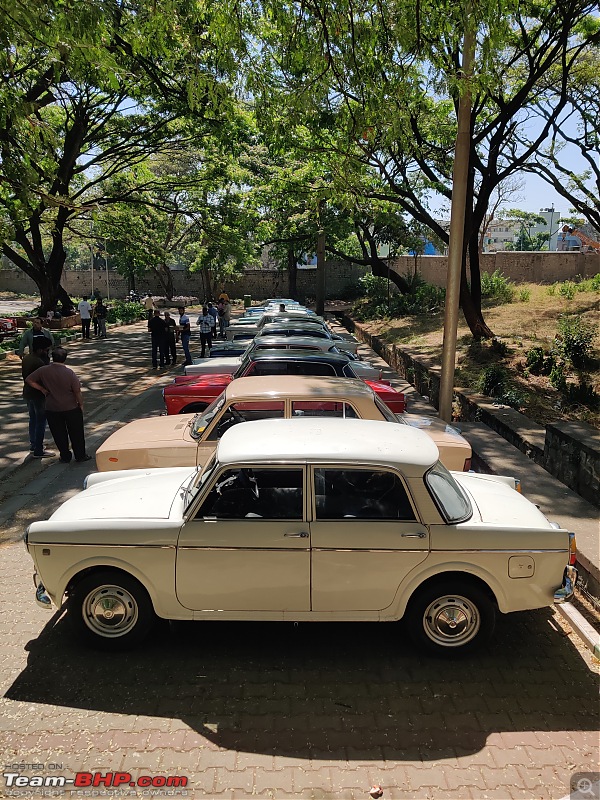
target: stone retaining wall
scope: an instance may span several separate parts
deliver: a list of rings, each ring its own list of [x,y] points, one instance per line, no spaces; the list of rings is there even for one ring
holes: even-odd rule
[[[490,398],[458,387],[455,391],[463,418],[470,421],[479,421],[484,423],[559,480],[593,505],[600,506],[600,432],[585,423],[566,421],[552,424],[544,428],[510,407],[496,407]],[[411,353],[410,348],[383,343],[378,337],[373,335],[360,323],[345,315],[341,319],[342,324],[354,333],[359,340],[367,344],[399,374],[415,387],[419,394],[426,396],[435,407],[439,409],[440,368],[429,359]]]

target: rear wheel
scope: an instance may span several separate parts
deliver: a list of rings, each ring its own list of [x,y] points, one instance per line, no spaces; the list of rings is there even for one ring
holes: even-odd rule
[[[84,577],[75,587],[69,599],[68,608],[68,618],[71,628],[75,635],[91,646],[105,650],[122,650],[140,643],[150,632],[156,621],[156,617],[149,595],[141,583],[131,576],[117,570],[105,570]]]
[[[493,603],[482,589],[472,584],[467,583],[461,586],[458,582],[440,583],[425,587],[416,593],[410,601],[405,617],[411,637],[422,648],[436,654],[461,653],[474,650],[484,644],[491,638],[495,625],[495,608]]]

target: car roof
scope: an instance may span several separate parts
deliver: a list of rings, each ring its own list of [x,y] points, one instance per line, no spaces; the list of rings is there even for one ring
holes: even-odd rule
[[[353,361],[347,353],[341,352],[306,350],[289,350],[275,349],[273,350],[260,350],[252,351],[248,358],[253,361],[266,360],[283,359],[287,361],[296,360],[311,360],[328,363],[340,363],[344,364]]]
[[[385,421],[331,418],[299,418],[254,421],[235,426],[224,433],[217,446],[217,459],[223,465],[234,463],[254,463],[295,462],[346,463],[350,466],[371,465],[393,465],[401,469],[405,474],[415,476],[421,475],[438,461],[439,451],[432,439],[421,430],[403,425],[391,425]]]
[[[228,401],[241,398],[284,398],[290,396],[295,398],[318,399],[323,398],[339,400],[348,400],[364,398],[373,400],[373,390],[363,381],[358,379],[322,376],[276,376],[252,376],[235,379],[226,387],[226,397]]]

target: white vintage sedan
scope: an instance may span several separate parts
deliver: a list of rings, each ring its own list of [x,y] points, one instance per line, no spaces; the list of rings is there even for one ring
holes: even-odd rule
[[[201,472],[184,468],[92,474],[84,491],[64,503],[48,520],[31,524],[26,533],[26,545],[35,565],[38,603],[68,608],[67,618],[77,635],[97,646],[115,650],[137,643],[149,634],[157,617],[182,620],[405,621],[414,640],[432,652],[452,652],[470,649],[491,637],[496,614],[544,607],[571,597],[575,580],[575,535],[549,522],[539,509],[515,490],[512,478],[449,472],[439,463],[437,447],[423,431],[380,421],[300,418],[250,422],[224,434],[214,455]]]

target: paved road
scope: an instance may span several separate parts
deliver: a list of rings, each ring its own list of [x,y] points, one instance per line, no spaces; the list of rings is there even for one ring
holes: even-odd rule
[[[3,569],[0,587],[0,676],[3,692],[0,716],[0,756],[6,773],[74,776],[77,771],[130,772],[134,781],[141,775],[188,776],[188,798],[365,799],[372,784],[382,785],[385,800],[483,798],[563,798],[574,774],[598,771],[597,666],[575,637],[569,636],[550,609],[501,618],[493,643],[481,655],[449,661],[422,657],[409,647],[402,625],[212,623],[164,624],[152,642],[131,653],[109,656],[83,650],[69,640],[61,614],[45,614],[33,601],[30,559],[19,542],[0,547]],[[106,342],[70,345],[70,363],[85,377],[90,448],[118,424],[141,414],[160,413],[160,386],[170,379],[149,371],[146,334],[142,325],[114,331]],[[0,506],[9,540],[17,537],[29,520],[45,517],[80,486],[87,466],[27,463],[4,470],[4,499]],[[12,438],[24,423],[13,409],[6,428]],[[108,790],[98,787],[85,796],[100,797]],[[15,796],[42,797],[40,789]],[[0,365],[5,376],[18,366]],[[133,797],[150,796],[127,786]],[[143,393],[131,390],[134,379]]]

